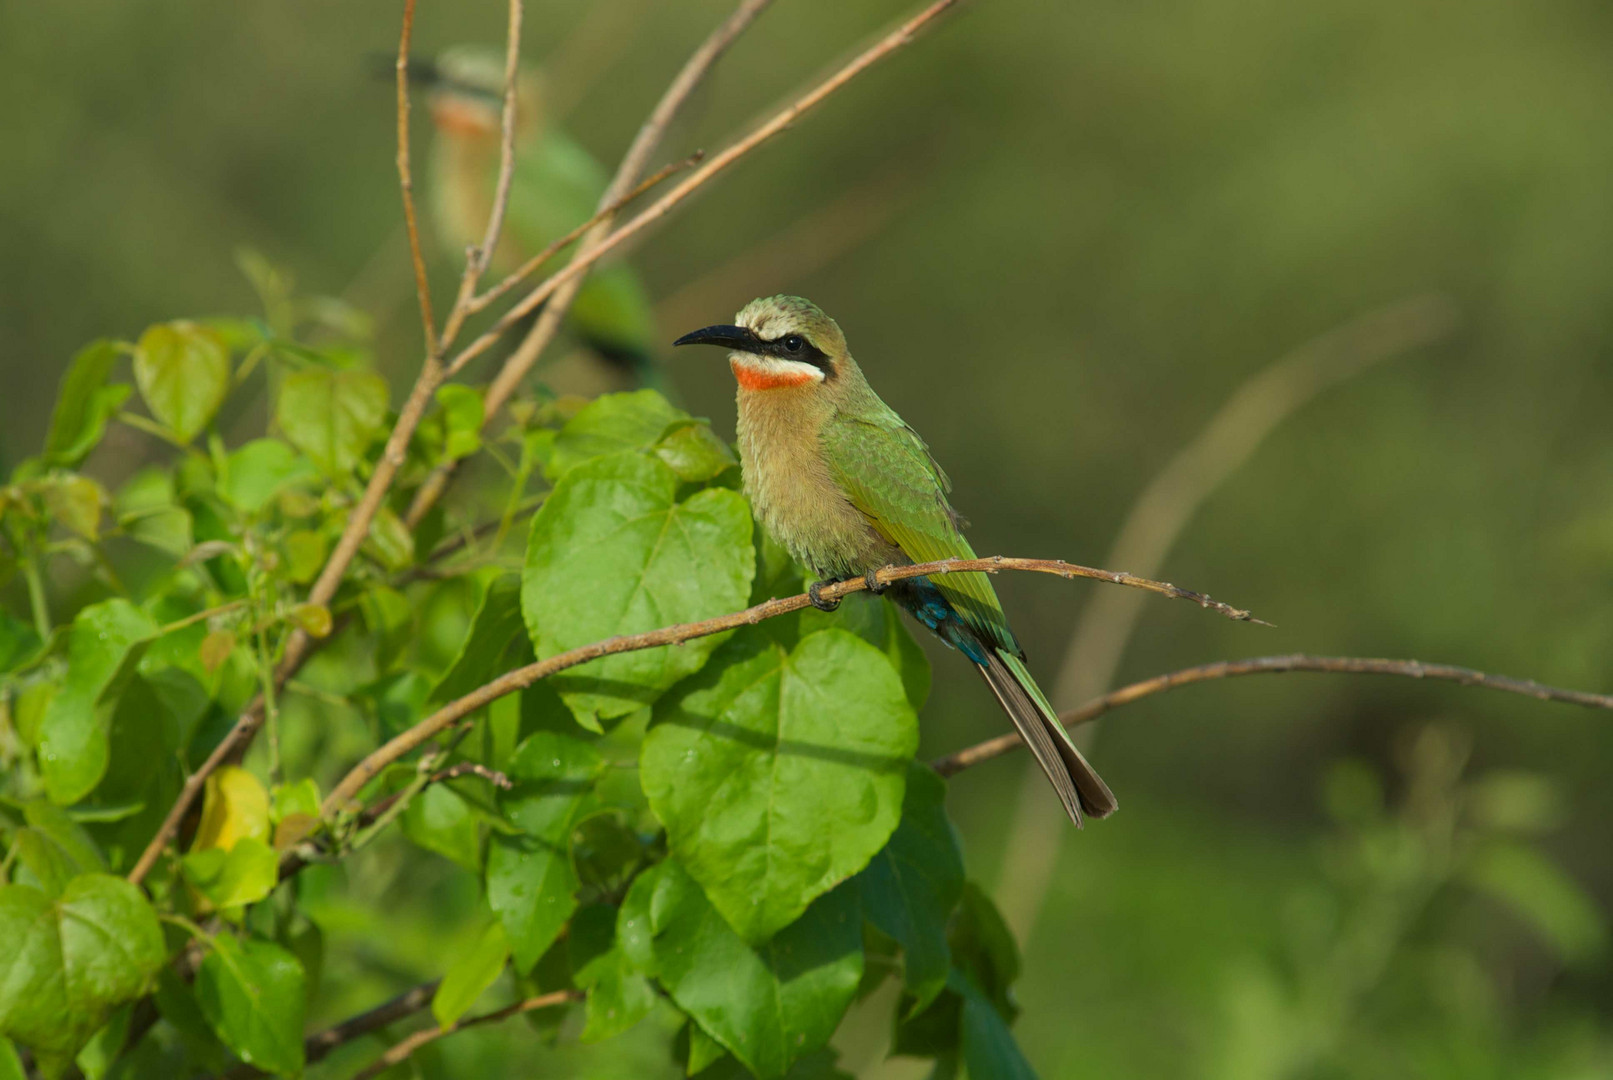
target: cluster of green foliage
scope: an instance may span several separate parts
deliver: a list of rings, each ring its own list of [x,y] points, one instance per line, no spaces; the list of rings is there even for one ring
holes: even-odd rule
[[[308,913],[303,887],[380,836],[402,831],[419,861],[446,860],[480,878],[471,946],[446,956],[430,1013],[444,1028],[466,1017],[495,983],[517,1000],[569,990],[569,1004],[529,1015],[543,1032],[588,1043],[613,1038],[652,1015],[681,1022],[670,1048],[691,1077],[844,1075],[826,1045],[852,1003],[897,977],[896,1050],[937,1059],[941,1075],[1030,1076],[1010,1033],[1016,947],[985,893],[968,883],[938,776],[914,760],[928,664],[888,602],[857,595],[832,615],[809,610],[683,644],[603,657],[499,700],[376,778],[357,805],[321,814],[321,795],[358,756],[507,669],[601,639],[714,616],[801,589],[800,574],[752,522],[731,448],[652,390],[573,401],[539,393],[518,403],[497,439],[484,439],[481,394],[465,385],[443,388],[359,557],[328,608],[305,599],[369,474],[391,422],[387,383],[369,368],[362,319],[337,304],[295,300],[282,278],[253,261],[266,318],[161,323],[130,342],[89,345],[67,369],[44,452],[18,466],[1,492],[3,556],[20,612],[0,614],[0,832],[6,846],[0,900],[0,1030],[48,1076],[187,1076],[245,1065],[282,1077],[304,1072],[307,1017],[322,1016],[323,925]],[[125,878],[193,770],[261,694],[268,721],[249,758],[216,770],[178,842],[138,886]],[[489,463],[469,496],[406,527],[408,498],[434,467],[475,454]],[[80,468],[110,431],[122,438],[118,459],[160,451],[110,491]],[[287,639],[300,631],[318,640],[316,657],[288,681],[275,678]],[[232,446],[224,433],[254,422],[265,400],[268,434]],[[0,1077],[21,1070],[10,1043],[0,1043]],[[384,926],[390,914],[378,903],[356,916]]]

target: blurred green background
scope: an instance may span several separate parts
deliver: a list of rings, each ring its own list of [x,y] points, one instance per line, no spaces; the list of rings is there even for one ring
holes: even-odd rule
[[[1613,684],[1613,123],[1613,9],[1601,2],[1175,0],[1052,4],[979,0],[710,188],[632,253],[662,304],[664,338],[728,317],[755,294],[791,290],[835,314],[876,389],[932,443],[980,551],[1101,563],[1139,492],[1250,377],[1330,328],[1414,295],[1447,296],[1460,322],[1432,343],[1398,351],[1292,412],[1199,506],[1159,567],[1159,575],[1254,610],[1278,628],[1229,623],[1184,604],[1150,600],[1119,664],[1118,682],[1210,660],[1295,651],[1435,659],[1597,691]],[[959,776],[949,798],[974,875],[1028,928],[1018,1036],[1044,1077],[1598,1076],[1613,1071],[1613,992],[1604,913],[1612,908],[1613,724],[1603,715],[1445,684],[1298,674],[1194,686],[1114,713],[1094,735],[1091,751],[1124,810],[1079,834],[1061,827],[1040,780],[1020,807],[1025,762],[1004,758]],[[394,48],[398,4],[72,2],[0,5],[0,454],[11,463],[39,444],[58,377],[77,346],[175,316],[256,311],[235,251],[257,249],[311,292],[348,296],[377,316],[377,361],[401,389],[420,359],[392,158],[392,102],[370,55]],[[672,73],[729,6],[716,0],[531,0],[524,50],[549,64],[553,106],[579,141],[612,162]],[[366,926],[348,901],[326,905],[330,1020],[440,970],[453,945],[433,929],[476,902],[474,879],[443,861],[380,853],[348,871],[347,893],[385,899],[398,923]],[[723,62],[669,138],[662,159],[715,146],[908,7],[779,0]],[[425,1076],[648,1075],[665,1066],[650,1033],[618,1040],[600,1057],[541,1050],[518,1027],[449,1039],[417,1064]],[[1010,574],[997,583],[1038,673],[1050,687],[1092,585]],[[987,693],[950,657],[938,654],[924,746],[940,754],[1002,729]],[[416,32],[420,50],[502,38],[502,3],[424,3]],[[683,403],[732,433],[732,380],[714,356],[668,356]],[[843,1063],[865,1077],[909,1074],[883,1057],[884,1020],[863,1009],[842,1032]],[[89,469],[123,477],[144,436],[126,432]],[[456,270],[440,250],[433,267],[445,303]]]

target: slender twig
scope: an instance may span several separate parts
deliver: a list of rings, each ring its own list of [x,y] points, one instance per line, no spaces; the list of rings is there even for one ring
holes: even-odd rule
[[[509,0],[501,125],[500,158],[492,203],[481,243],[468,249],[455,302],[442,332],[443,350],[456,339],[466,319],[473,313],[472,302],[482,276],[490,264],[503,226],[514,174],[521,31],[523,8],[522,0]]]
[[[485,1014],[465,1018],[445,1027],[427,1027],[410,1034],[383,1053],[377,1060],[354,1075],[353,1080],[367,1080],[404,1061],[420,1048],[436,1040],[471,1027],[498,1022],[523,1013],[565,1004],[581,999],[581,991],[566,989],[531,997]]]
[[[741,0],[734,12],[707,37],[684,64],[636,134],[600,200],[598,219],[582,237],[567,269],[576,268],[572,276],[560,282],[555,275],[537,287],[548,290],[535,302],[530,295],[521,303],[527,306],[520,314],[501,318],[492,330],[478,339],[487,345],[462,351],[449,365],[449,372],[457,373],[501,335],[541,303],[548,301],[544,311],[519,347],[505,363],[484,397],[484,427],[503,408],[540,354],[556,334],[582,280],[581,275],[594,262],[616,217],[610,206],[623,201],[639,186],[638,181],[678,112],[721,55],[772,0]],[[448,463],[435,469],[417,491],[405,518],[409,524],[419,522],[440,497],[456,470],[456,463]]]
[[[452,362],[457,368],[487,350],[509,329],[550,298],[562,286],[580,277],[593,264],[656,222],[730,166],[795,123],[802,116],[873,65],[914,40],[920,30],[959,4],[962,0],[936,0],[743,137],[709,159],[682,182],[587,251],[580,251],[571,263],[545,280],[496,322],[494,326],[469,344]],[[494,399],[493,389],[501,389],[500,403],[513,392],[513,385],[525,371],[514,372],[508,362],[488,394],[490,404]]]
[[[1613,696],[1557,687],[1508,676],[1487,674],[1473,669],[1410,660],[1293,654],[1210,663],[1156,676],[1109,692],[1059,716],[1066,728],[1084,724],[1117,707],[1157,694],[1195,683],[1251,675],[1296,672],[1385,675],[1444,681],[1527,696],[1539,700],[1613,711]],[[930,765],[943,776],[950,776],[976,764],[1000,756],[1023,744],[1016,732],[989,740],[934,760]]]
[[[858,247],[886,226],[904,202],[913,181],[910,154],[898,153],[901,163],[887,168],[791,222],[777,232],[692,279],[656,304],[657,320],[672,323],[686,317],[695,318],[721,304],[732,303],[738,294],[763,296],[782,291]]]
[[[436,991],[441,979],[433,979],[412,988],[382,1004],[308,1037],[304,1041],[305,1064],[314,1064],[347,1043],[363,1037],[426,1008]],[[241,1064],[220,1075],[219,1080],[254,1080],[267,1074],[252,1065]]]
[[[366,784],[388,767],[456,722],[497,699],[564,670],[604,656],[674,644],[735,629],[803,609],[812,602],[808,593],[776,598],[735,613],[631,635],[624,635],[576,648],[505,673],[442,708],[382,745],[352,768],[325,799],[321,812],[327,819],[348,808]],[[1057,560],[999,557],[955,559],[905,566],[888,566],[874,573],[875,583],[884,584],[928,575],[1013,570],[1049,573],[1069,579],[1078,577],[1144,589],[1171,598],[1185,599],[1234,620],[1258,622],[1250,613],[1174,585],[1124,573],[1086,567]],[[866,578],[859,576],[821,588],[819,598],[829,602],[869,587]]]
[[[669,163],[644,180],[626,194],[601,208],[592,217],[549,244],[494,286],[471,298],[469,308],[472,313],[480,312],[513,289],[539,268],[601,223],[611,218],[626,206],[673,175],[698,165],[705,156],[703,151],[697,151],[682,160]],[[457,369],[450,369],[449,376],[457,374]]]
[[[409,82],[409,61],[416,0],[405,0],[396,65],[396,165],[399,175],[400,187],[426,351],[431,353],[436,351],[437,343],[430,291],[420,239],[413,189],[409,131],[410,109]]]
[[[1453,304],[1444,296],[1428,295],[1405,299],[1368,311],[1303,343],[1243,382],[1195,437],[1182,447],[1137,496],[1103,562],[1131,567],[1141,574],[1159,574],[1168,554],[1201,506],[1245,463],[1276,428],[1320,393],[1382,362],[1425,345],[1449,333],[1456,323]],[[997,892],[1003,916],[1020,940],[1028,940],[1050,886],[1059,851],[1059,818],[1049,814],[1041,784],[1031,781],[1021,785],[1011,824],[1006,834]],[[1059,704],[1087,701],[1108,690],[1143,610],[1131,592],[1107,591],[1093,596],[1083,608],[1054,683],[1052,700]]]

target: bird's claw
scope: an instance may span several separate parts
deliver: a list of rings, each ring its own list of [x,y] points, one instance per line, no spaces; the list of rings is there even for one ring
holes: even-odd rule
[[[884,593],[889,586],[889,583],[883,583],[878,580],[876,570],[870,570],[865,572],[864,576],[865,586],[868,592],[877,595]]]
[[[820,580],[812,583],[808,588],[808,596],[813,607],[824,612],[833,612],[840,606],[841,602],[840,598],[826,599],[821,596],[821,589],[827,585],[835,584],[836,582],[825,580]]]

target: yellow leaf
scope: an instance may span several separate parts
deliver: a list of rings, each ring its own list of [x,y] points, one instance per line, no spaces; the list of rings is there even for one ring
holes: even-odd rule
[[[269,797],[265,787],[252,773],[238,766],[223,766],[206,780],[201,822],[191,848],[192,852],[214,848],[229,851],[240,837],[250,837],[268,844],[270,837]]]
[[[204,668],[210,674],[216,671],[229,657],[236,645],[236,637],[232,630],[216,630],[209,633],[203,640],[199,648],[199,657]]]

